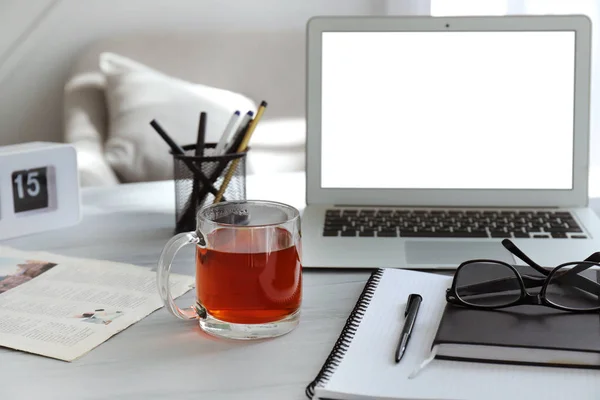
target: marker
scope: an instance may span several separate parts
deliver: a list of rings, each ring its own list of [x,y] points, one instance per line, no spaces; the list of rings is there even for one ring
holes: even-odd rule
[[[215,155],[220,155],[224,154],[225,148],[230,136],[234,131],[235,124],[238,119],[240,115],[240,111],[235,111],[231,117],[223,132],[217,145],[215,149]]]

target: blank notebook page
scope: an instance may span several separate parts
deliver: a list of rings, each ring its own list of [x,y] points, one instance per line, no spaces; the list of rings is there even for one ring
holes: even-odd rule
[[[441,360],[434,360],[412,379],[407,378],[430,354],[433,340],[445,306],[445,292],[451,283],[451,277],[398,269],[385,269],[367,309],[345,354],[329,379],[316,385],[315,398],[348,399],[463,399],[467,400],[494,399],[595,399],[600,399],[600,370],[491,364]],[[420,293],[423,299],[405,355],[398,365],[394,360],[394,355],[404,320],[404,310],[409,293]]]

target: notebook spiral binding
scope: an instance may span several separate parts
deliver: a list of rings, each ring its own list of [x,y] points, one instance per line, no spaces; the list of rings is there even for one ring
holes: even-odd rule
[[[373,296],[383,274],[384,269],[377,269],[371,275],[364,287],[354,308],[348,318],[341,333],[321,369],[314,380],[306,387],[305,393],[308,398],[312,399],[315,393],[314,389],[318,385],[323,385],[330,379],[334,372],[341,362],[345,354],[348,349]]]

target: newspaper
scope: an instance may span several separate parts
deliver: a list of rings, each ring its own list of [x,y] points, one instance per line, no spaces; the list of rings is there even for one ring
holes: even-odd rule
[[[111,337],[158,309],[163,305],[157,289],[155,273],[149,269],[133,265],[96,260],[72,258],[44,252],[27,252],[0,246],[0,346],[6,347],[67,361],[71,361],[85,354]],[[195,277],[173,274],[169,277],[174,298],[180,296],[193,287]]]

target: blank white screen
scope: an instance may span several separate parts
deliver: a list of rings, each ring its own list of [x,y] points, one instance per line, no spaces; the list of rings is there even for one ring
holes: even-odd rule
[[[570,31],[542,32],[324,32],[322,38],[322,57],[321,186],[326,188],[571,189],[573,184],[573,133],[575,33]]]

